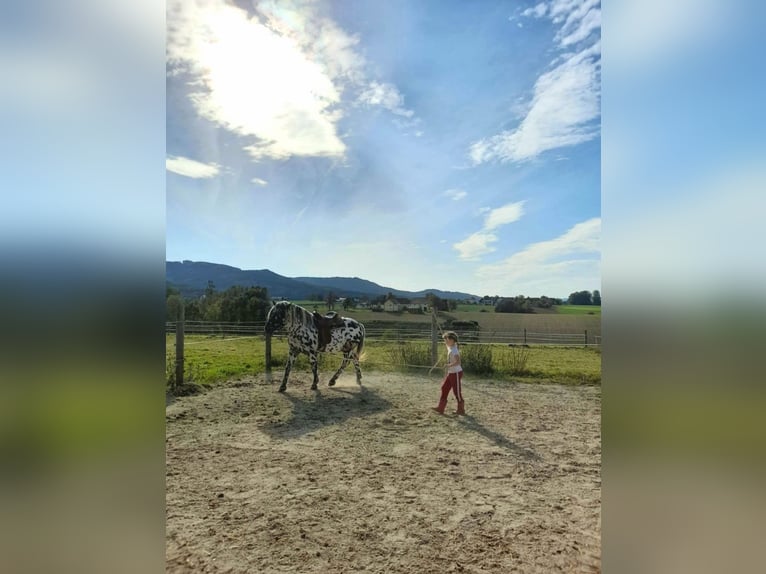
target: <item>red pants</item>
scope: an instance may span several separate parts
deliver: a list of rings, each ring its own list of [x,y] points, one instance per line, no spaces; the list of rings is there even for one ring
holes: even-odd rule
[[[462,379],[463,371],[456,373],[448,373],[443,382],[441,389],[441,401],[446,402],[448,398],[450,390],[452,390],[458,402],[463,402],[462,389]]]

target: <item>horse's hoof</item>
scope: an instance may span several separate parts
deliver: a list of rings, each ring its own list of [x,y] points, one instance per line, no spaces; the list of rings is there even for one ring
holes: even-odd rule
[[[279,387],[278,392],[283,393],[286,391],[286,387]]]
[[[315,384],[311,386],[310,389],[313,390],[317,390],[317,385]]]
[[[335,380],[331,380],[328,382],[328,386],[334,386],[336,382]]]

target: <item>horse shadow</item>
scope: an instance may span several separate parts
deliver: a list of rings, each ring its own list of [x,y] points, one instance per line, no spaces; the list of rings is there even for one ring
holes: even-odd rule
[[[371,416],[388,410],[392,405],[389,401],[381,397],[376,391],[364,386],[354,388],[341,388],[331,387],[317,389],[307,396],[303,395],[296,396],[288,392],[279,396],[289,402],[292,410],[289,419],[269,422],[260,429],[273,438],[297,438],[332,425],[340,425],[353,418]]]
[[[491,441],[499,447],[509,451],[515,455],[527,460],[537,462],[543,460],[538,454],[515,443],[503,435],[484,426],[471,415],[467,415],[459,417],[458,421],[461,426],[466,429],[475,432]]]

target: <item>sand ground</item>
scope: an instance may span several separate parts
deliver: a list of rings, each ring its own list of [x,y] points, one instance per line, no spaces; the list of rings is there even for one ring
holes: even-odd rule
[[[235,573],[419,573],[600,572],[601,446],[601,389],[464,378],[467,417],[452,415],[455,405],[453,396],[444,417],[429,410],[438,400],[440,381],[436,376],[365,373],[363,388],[357,386],[353,373],[342,376],[335,387],[327,387],[324,373],[318,391],[310,391],[310,374],[294,373],[284,395],[261,376],[228,383],[201,395],[176,399],[166,407],[166,572]]]

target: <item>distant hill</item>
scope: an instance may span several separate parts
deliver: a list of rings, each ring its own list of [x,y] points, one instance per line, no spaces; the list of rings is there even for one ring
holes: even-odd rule
[[[307,299],[317,293],[324,293],[331,291],[340,297],[376,297],[391,292],[395,297],[418,298],[430,293],[444,299],[464,299],[476,296],[468,293],[431,289],[414,292],[385,287],[370,281],[355,277],[351,278],[337,277],[324,278],[320,277],[301,277],[291,278],[280,275],[268,269],[256,270],[244,270],[227,265],[205,262],[195,262],[186,260],[182,262],[166,261],[166,282],[179,290],[184,296],[191,297],[201,295],[211,280],[217,290],[222,291],[236,285],[245,286],[258,286],[267,288],[270,296],[296,300]]]
[[[465,299],[475,297],[474,295],[466,293],[450,291],[444,291],[437,289],[429,289],[415,292],[400,290],[390,287],[385,287],[370,281],[355,277],[351,278],[337,277],[324,278],[306,277],[295,277],[296,280],[309,284],[318,286],[327,289],[331,289],[335,292],[339,291],[364,293],[368,296],[374,296],[385,295],[390,292],[396,297],[413,298],[419,298],[431,293],[443,299]]]

